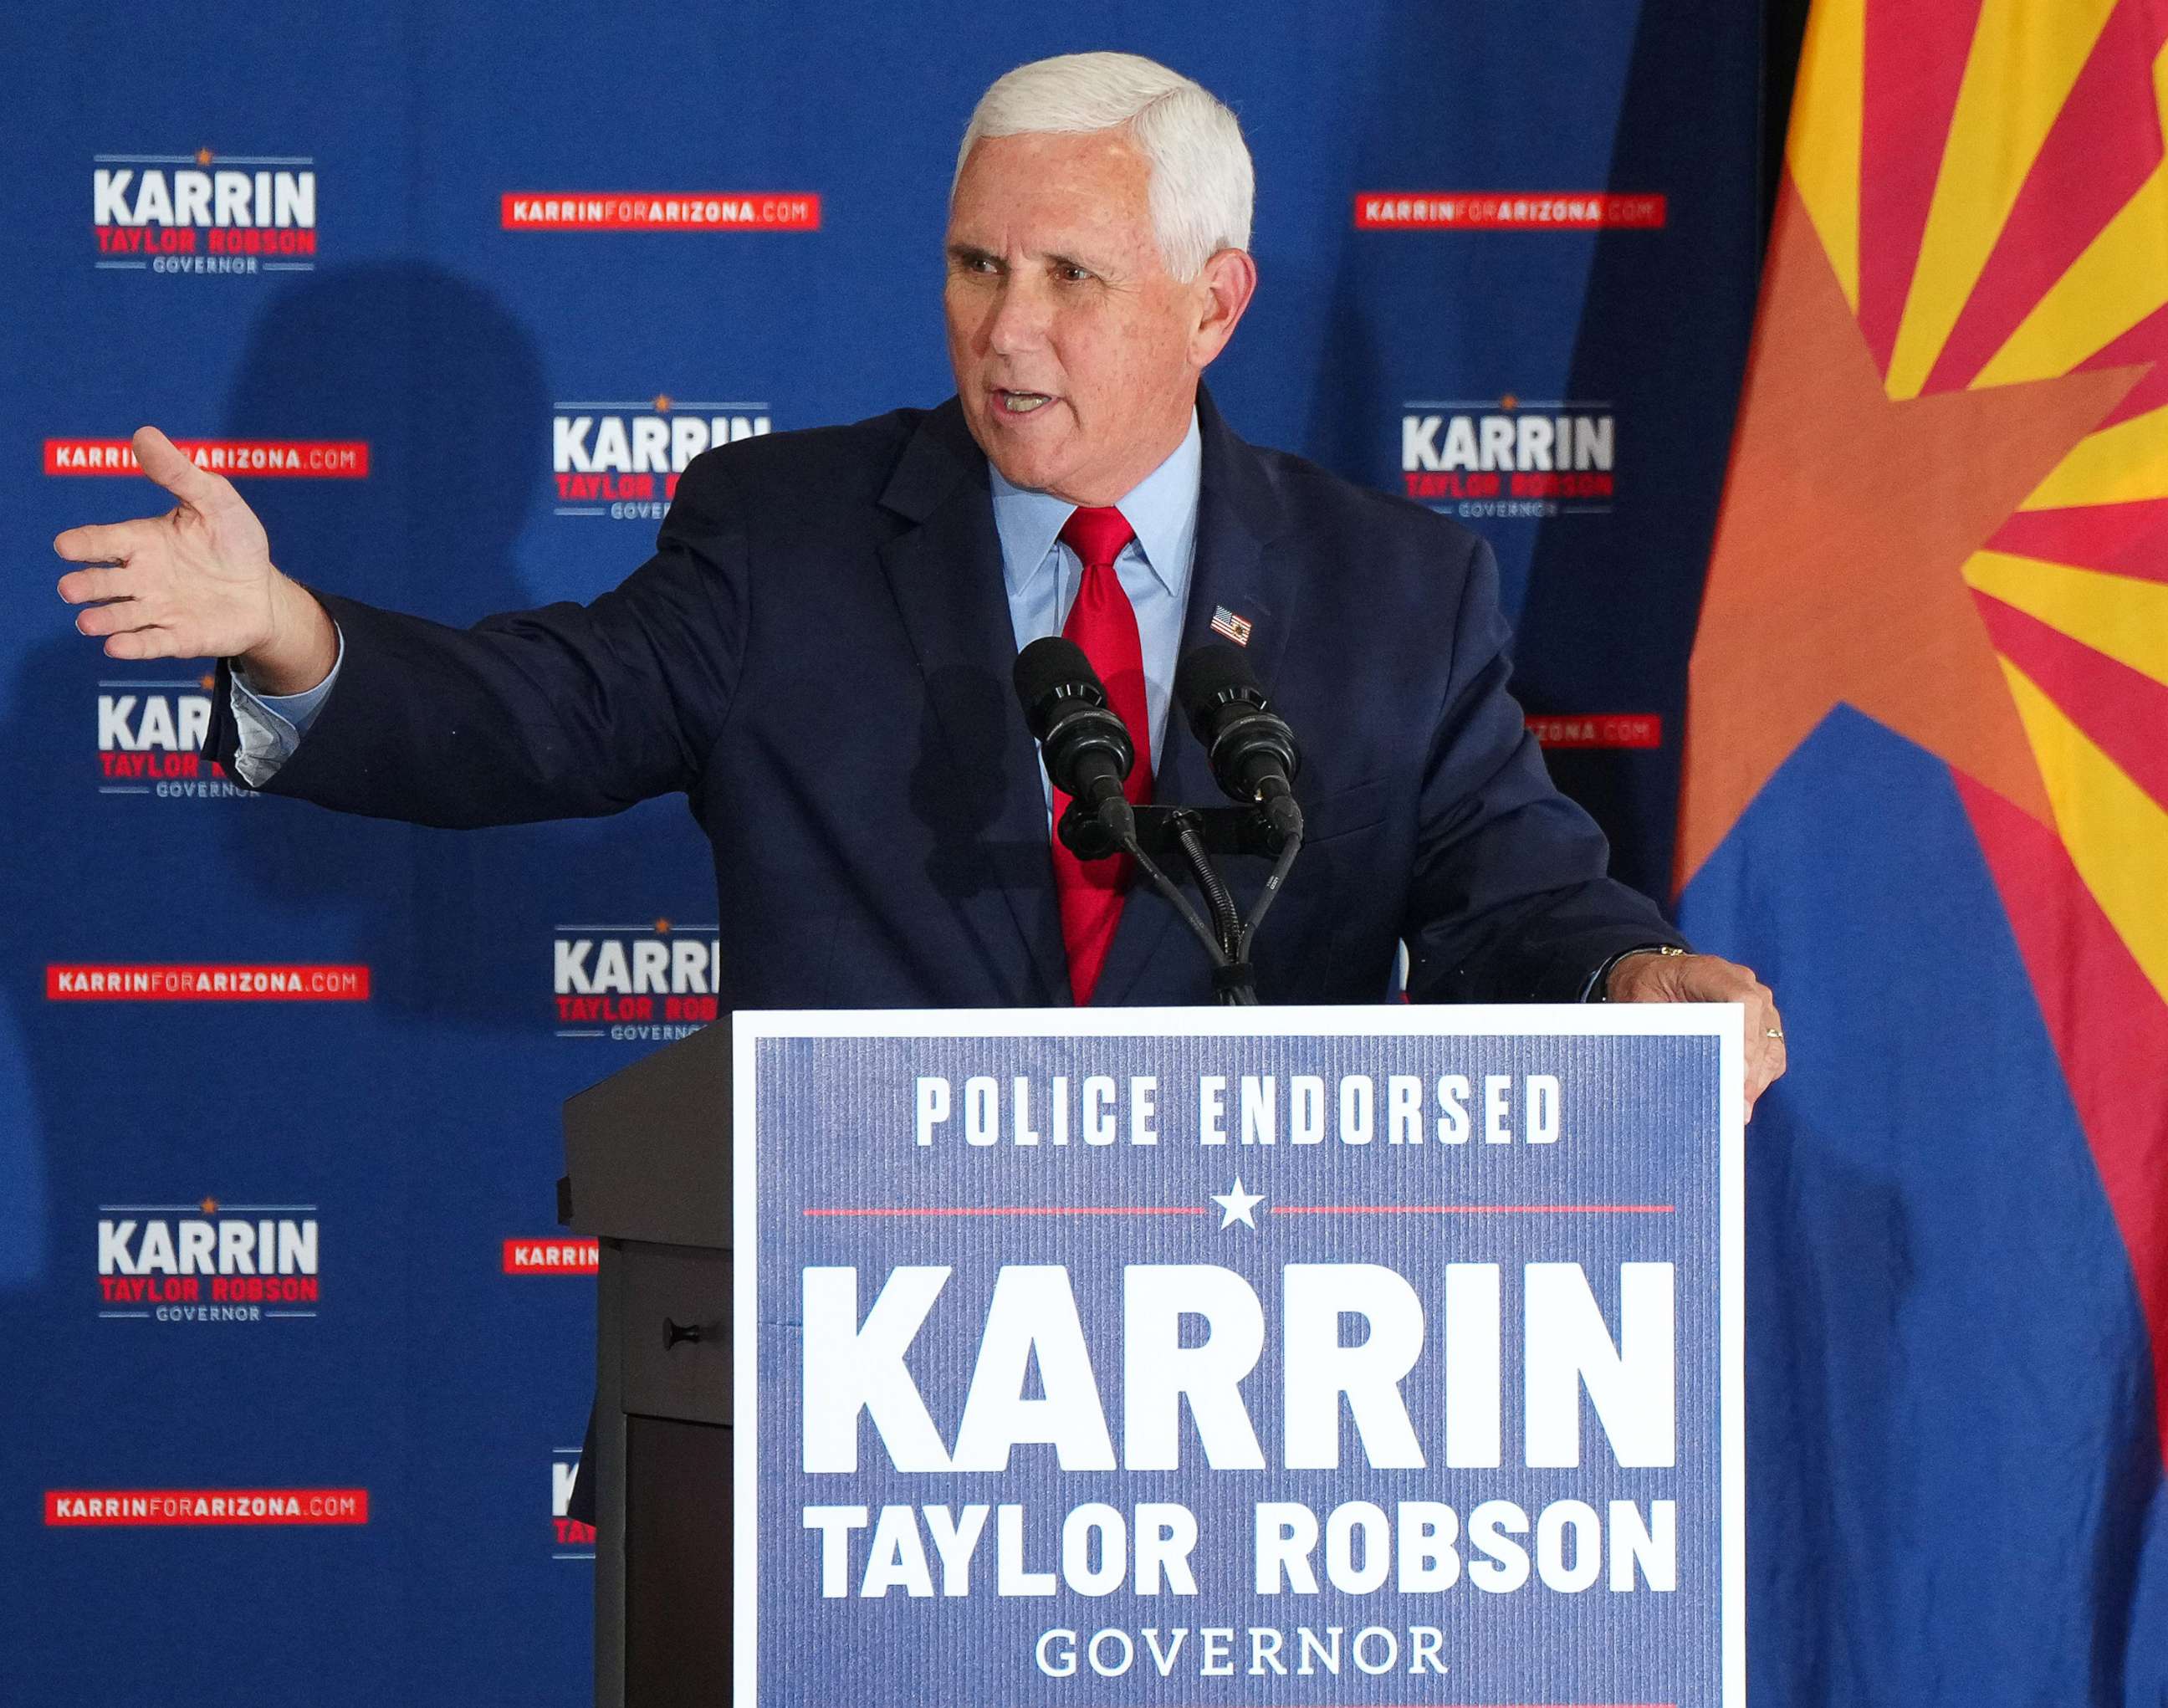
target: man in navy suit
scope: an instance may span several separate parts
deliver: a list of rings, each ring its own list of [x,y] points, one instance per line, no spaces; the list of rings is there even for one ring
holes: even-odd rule
[[[1160,897],[1049,842],[1050,798],[1008,684],[1021,646],[1060,631],[1085,647],[1139,741],[1130,795],[1201,804],[1215,795],[1204,753],[1168,711],[1174,662],[1215,634],[1235,636],[1302,741],[1308,842],[1257,947],[1258,987],[1267,1001],[1379,1001],[1405,942],[1416,1000],[1740,1000],[1748,1004],[1749,1101],[1783,1070],[1782,1030],[1768,992],[1744,967],[1689,953],[1649,902],[1608,880],[1602,833],[1552,787],[1506,686],[1508,641],[1489,548],[1448,520],[1236,438],[1200,384],[1251,301],[1251,163],[1231,114],[1197,84],[1134,56],[1092,54],[1037,62],[1001,78],[980,101],[960,149],[947,237],[946,322],[958,396],[940,407],[713,450],[685,471],[653,559],[598,600],[492,618],[465,632],[306,589],[274,568],[262,527],[232,490],[147,428],[136,439],[143,469],[179,501],[167,517],[63,533],[61,590],[114,658],[222,657],[209,753],[249,784],[344,810],[455,827],[604,813],[682,790],[715,850],[725,1008],[1194,1003],[1211,998],[1207,960]],[[1235,861],[1235,888],[1253,900],[1263,863]]]

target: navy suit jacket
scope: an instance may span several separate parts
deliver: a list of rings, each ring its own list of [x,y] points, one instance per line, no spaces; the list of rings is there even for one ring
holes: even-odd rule
[[[453,827],[602,814],[679,791],[713,843],[720,902],[723,1008],[1049,1006],[1070,1003],[1038,758],[1009,686],[1014,646],[985,462],[954,402],[838,428],[758,437],[705,452],[684,471],[651,560],[599,599],[491,618],[465,631],[324,594],[346,647],[338,683],[268,790],[353,811]],[[1606,877],[1607,843],[1590,818],[1554,790],[1507,686],[1507,636],[1489,548],[1448,519],[1237,439],[1200,391],[1201,496],[1184,654],[1222,605],[1253,623],[1247,656],[1299,737],[1308,841],[1257,944],[1258,989],[1265,1002],[1382,1000],[1405,939],[1416,1000],[1575,1000],[1597,966],[1628,946],[1678,940],[1650,902]],[[1198,1003],[1212,999],[1205,954],[1156,893],[1133,890],[1093,1000],[1102,1004]],[[1161,802],[1218,803],[1202,747],[1172,718],[1156,787]],[[231,772],[236,738],[221,678],[208,748]],[[1262,859],[1235,859],[1227,875],[1246,909],[1264,879]]]

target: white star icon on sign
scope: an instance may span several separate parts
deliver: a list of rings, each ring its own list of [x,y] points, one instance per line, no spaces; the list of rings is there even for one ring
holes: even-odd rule
[[[1238,1174],[1229,1193],[1210,1195],[1213,1202],[1221,1206],[1224,1215],[1220,1228],[1223,1231],[1238,1222],[1255,1231],[1257,1226],[1253,1218],[1256,1206],[1264,1201],[1262,1195],[1246,1192]]]

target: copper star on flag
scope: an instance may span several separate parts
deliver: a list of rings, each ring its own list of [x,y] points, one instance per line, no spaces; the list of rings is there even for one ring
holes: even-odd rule
[[[2168,1053],[2168,149],[2160,103],[2168,13],[2145,4],[1815,4],[1809,19],[1750,362],[1690,672],[1676,877],[1683,888],[1728,839],[1767,784],[1841,704],[1944,762],[1982,848],[2125,1238],[2155,1338],[2155,1412],[2168,1451],[2168,1239],[2160,1192],[2161,1062]]]

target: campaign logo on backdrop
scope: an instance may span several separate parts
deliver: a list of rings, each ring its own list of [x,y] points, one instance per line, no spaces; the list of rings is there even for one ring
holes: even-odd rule
[[[45,1489],[45,1523],[52,1526],[111,1526],[114,1524],[369,1524],[369,1489]]]
[[[99,794],[162,799],[252,799],[254,793],[233,782],[221,764],[205,758],[201,750],[210,724],[214,675],[195,677],[160,676],[99,679],[96,703],[96,757]]]
[[[146,1320],[169,1325],[201,1326],[314,1319],[320,1302],[320,1229],[316,1205],[228,1205],[208,1196],[197,1204],[109,1204],[98,1206],[96,1272],[100,1320]]]
[[[765,402],[687,402],[663,394],[645,401],[561,402],[552,405],[551,466],[555,515],[657,523],[674,498],[678,478],[693,459],[713,446],[768,434],[773,423]]]
[[[231,478],[366,479],[369,471],[369,446],[362,441],[180,439],[173,442],[200,467]],[[44,473],[50,476],[136,476],[142,473],[130,439],[112,438],[53,438],[44,441]]]
[[[566,191],[550,193],[506,193],[501,196],[501,226],[506,230],[555,231],[816,231],[821,224],[821,197],[810,193]]]
[[[1358,229],[1567,230],[1662,228],[1667,219],[1666,198],[1661,194],[1619,194],[1588,191],[1559,192],[1362,191],[1354,197],[1354,224]]]
[[[592,1237],[552,1236],[530,1238],[512,1237],[502,1241],[502,1267],[506,1274],[593,1276],[598,1273],[598,1241]]]
[[[185,1525],[189,1526],[367,1524],[369,1519],[369,1492],[364,1488],[145,1489],[47,1490],[45,1521],[49,1527]]]
[[[213,1001],[353,1002],[369,999],[371,971],[365,964],[221,964],[103,962],[47,964],[45,991],[48,1000],[67,1002]]]
[[[1541,518],[1607,513],[1615,500],[1618,478],[1616,416],[1611,403],[1570,400],[1533,402],[1510,395],[1490,400],[1411,401],[1403,403],[1400,418],[1400,472],[1405,496],[1462,519]]]
[[[557,1037],[660,1043],[687,1036],[717,1018],[720,966],[719,927],[680,925],[662,918],[646,924],[556,926],[552,953],[553,999]]]
[[[306,157],[221,155],[205,146],[190,154],[99,154],[93,157],[92,189],[97,269],[226,276],[314,270],[317,252],[317,184],[314,158]]]
[[[592,1561],[595,1556],[596,1531],[594,1525],[569,1517],[571,1497],[582,1455],[579,1447],[552,1449],[550,1466],[551,1487],[552,1559],[562,1561]]]
[[[1543,748],[1565,749],[1655,749],[1663,744],[1661,715],[1649,713],[1618,713],[1568,715],[1531,713],[1526,717],[1526,726]]]

